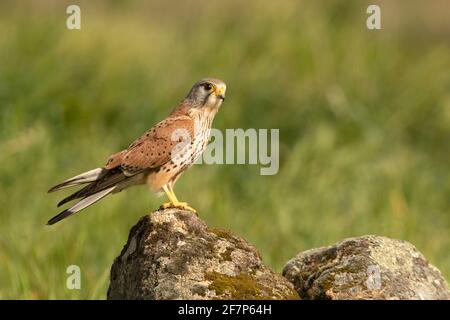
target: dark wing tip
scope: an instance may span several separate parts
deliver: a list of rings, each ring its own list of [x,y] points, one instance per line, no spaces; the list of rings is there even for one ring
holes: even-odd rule
[[[71,180],[67,180],[52,187],[48,190],[48,193],[51,193],[59,190],[69,186],[72,186],[76,180],[77,179],[69,179]]]
[[[50,188],[47,192],[47,193],[51,193],[56,191],[67,185],[69,181],[65,182],[64,182],[56,185]]]
[[[47,192],[47,193],[51,193],[55,191],[56,191],[57,186],[53,186],[55,187],[51,187]]]
[[[58,222],[71,215],[74,212],[67,210],[62,211],[61,213],[50,219],[47,223],[47,225],[52,225]]]

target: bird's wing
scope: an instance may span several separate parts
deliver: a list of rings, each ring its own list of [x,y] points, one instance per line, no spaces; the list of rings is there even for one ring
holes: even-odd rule
[[[107,161],[106,166],[105,164],[104,168],[110,170],[114,168],[120,167],[123,157],[127,152],[128,150],[125,149],[110,156]]]
[[[50,189],[50,192],[70,186],[88,184],[78,191],[62,200],[57,206],[76,199],[82,198],[78,203],[49,220],[48,224],[53,224],[77,212],[82,210],[116,190],[118,184],[143,171],[153,168],[157,168],[170,160],[175,146],[187,138],[191,139],[194,132],[194,122],[189,116],[171,116],[156,125],[131,144],[128,149],[124,150],[112,155],[104,167],[95,169],[74,177]]]
[[[139,138],[131,144],[129,148],[124,153],[120,155],[121,159],[120,167],[127,176],[133,175],[146,169],[159,167],[170,160],[173,155],[174,147],[179,143],[187,139],[191,139],[194,131],[194,121],[189,116],[177,116],[168,118],[159,123],[145,133]]]

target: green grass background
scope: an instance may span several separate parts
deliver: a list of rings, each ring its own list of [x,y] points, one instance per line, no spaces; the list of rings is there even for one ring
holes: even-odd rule
[[[158,207],[164,199],[150,194],[145,187],[131,189],[114,196],[53,227],[45,227],[46,220],[58,212],[54,204],[68,192],[48,195],[46,190],[55,183],[86,170],[102,165],[110,154],[121,149],[167,114],[196,80],[206,76],[220,77],[228,84],[227,99],[214,123],[215,128],[280,128],[280,172],[274,176],[259,176],[259,165],[195,165],[175,186],[178,197],[191,203],[208,224],[229,229],[248,240],[259,249],[266,264],[280,272],[286,261],[302,250],[327,245],[347,237],[375,234],[411,241],[449,279],[450,275],[450,44],[449,7],[445,1],[374,1],[382,6],[382,31],[370,31],[365,28],[367,1],[176,1],[172,2],[116,1],[1,1],[0,10],[0,298],[52,299],[105,298],[109,280],[110,266],[126,241],[129,230],[140,217]],[[65,10],[68,4],[80,4],[82,12],[82,30],[67,31]],[[80,266],[82,274],[82,290],[66,289],[66,267],[73,264]]]

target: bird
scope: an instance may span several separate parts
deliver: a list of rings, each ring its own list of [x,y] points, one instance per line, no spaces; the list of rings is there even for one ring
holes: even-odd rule
[[[185,98],[181,100],[166,118],[149,129],[125,149],[111,155],[107,160],[105,165],[77,175],[58,184],[48,190],[49,193],[70,187],[83,186],[82,188],[60,201],[57,205],[59,207],[73,200],[79,200],[77,202],[48,221],[46,225],[52,225],[84,209],[111,194],[117,193],[132,186],[143,185],[147,184],[151,192],[156,193],[164,192],[167,196],[169,201],[160,206],[164,209],[173,207],[197,212],[185,202],[178,200],[173,190],[175,183],[184,172],[192,166],[207,146],[214,117],[225,99],[226,85],[222,80],[211,78],[204,78],[194,84]]]

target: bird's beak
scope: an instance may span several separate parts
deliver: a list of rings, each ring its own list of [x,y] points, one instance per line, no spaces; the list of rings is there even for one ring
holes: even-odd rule
[[[216,89],[215,95],[223,101],[224,99],[225,101],[225,92],[226,88],[225,86],[221,86]]]

